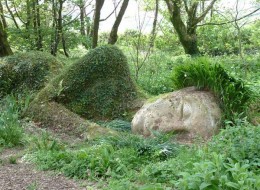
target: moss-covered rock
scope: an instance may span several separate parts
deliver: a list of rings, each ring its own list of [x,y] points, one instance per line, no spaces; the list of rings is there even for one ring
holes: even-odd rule
[[[73,112],[79,114],[79,115],[89,119],[111,119],[120,117],[126,112],[130,105],[137,95],[135,85],[131,79],[126,57],[116,46],[107,45],[89,51],[84,57],[67,68],[49,84],[39,93],[37,98],[39,102],[42,101],[54,101],[63,105]]]
[[[63,65],[62,63],[58,61],[55,57],[47,53],[38,51],[31,51],[33,52],[20,53],[9,56],[4,58],[0,60],[0,98],[12,92],[19,92],[25,89],[35,91],[33,90],[38,90],[42,88],[46,83],[49,79],[58,74]]]

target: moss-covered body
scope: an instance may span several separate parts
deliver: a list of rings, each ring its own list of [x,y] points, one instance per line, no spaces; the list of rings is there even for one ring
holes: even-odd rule
[[[130,72],[127,64],[127,60],[121,50],[114,46],[109,45],[107,46],[103,46],[89,51],[88,54],[78,61],[68,67],[39,93],[38,97],[38,101],[54,101],[63,105],[73,112],[79,114],[79,115],[89,119],[94,119],[103,120],[116,118],[123,115],[137,95],[135,86],[130,77]]]
[[[48,81],[54,76],[58,74],[60,70],[64,65],[54,57],[47,53],[42,52],[38,51],[31,51],[33,52],[20,53],[9,56],[4,58],[0,60],[0,98],[12,92],[20,92],[25,89],[35,91],[33,90],[38,90],[42,88],[46,83]]]

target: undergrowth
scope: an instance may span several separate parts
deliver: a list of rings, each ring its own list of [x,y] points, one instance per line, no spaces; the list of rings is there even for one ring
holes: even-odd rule
[[[20,145],[23,143],[23,130],[19,121],[20,117],[25,111],[29,105],[30,97],[29,95],[21,96],[8,95],[3,99],[0,102],[0,146],[6,146],[11,147],[15,146]]]
[[[127,133],[122,133],[116,136],[97,139],[88,143],[88,144],[83,147],[73,149],[69,148],[65,149],[54,140],[52,142],[50,139],[46,140],[46,136],[42,136],[40,140],[34,143],[34,151],[27,158],[38,165],[39,168],[45,170],[57,170],[63,172],[66,176],[79,178],[80,179],[95,179],[104,178],[106,179],[111,177],[117,179],[125,177],[138,170],[143,165],[150,163],[169,159],[178,155],[181,146],[176,143],[170,141],[170,137],[164,135],[160,135],[156,138],[147,139]]]

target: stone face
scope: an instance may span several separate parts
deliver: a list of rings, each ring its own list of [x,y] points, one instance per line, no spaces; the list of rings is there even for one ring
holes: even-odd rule
[[[214,96],[209,92],[203,91],[199,91],[193,87],[189,87],[184,89],[167,94],[163,97],[162,97],[151,103],[146,104],[137,112],[132,121],[132,129],[133,133],[140,134],[146,136],[150,136],[154,130],[164,132],[184,132],[189,137],[193,137],[198,135],[204,138],[208,138],[218,131],[220,126],[221,116],[221,111],[217,102]]]

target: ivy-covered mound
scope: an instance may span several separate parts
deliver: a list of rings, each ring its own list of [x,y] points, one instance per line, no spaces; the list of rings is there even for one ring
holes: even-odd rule
[[[63,65],[54,57],[50,54],[38,51],[31,51],[33,52],[20,53],[9,56],[4,58],[0,60],[0,98],[12,92],[19,92],[25,89],[34,91],[41,89],[48,80],[59,72]]]
[[[130,73],[125,55],[116,46],[106,45],[89,51],[83,58],[66,68],[53,80],[43,89],[39,93],[33,102],[31,107],[36,107],[39,113],[32,113],[32,115],[42,115],[37,108],[38,105],[38,108],[43,102],[46,106],[46,102],[55,102],[64,106],[71,111],[87,119],[102,120],[108,120],[121,117],[128,109],[134,99],[136,99],[137,94],[135,86],[130,76]]]

